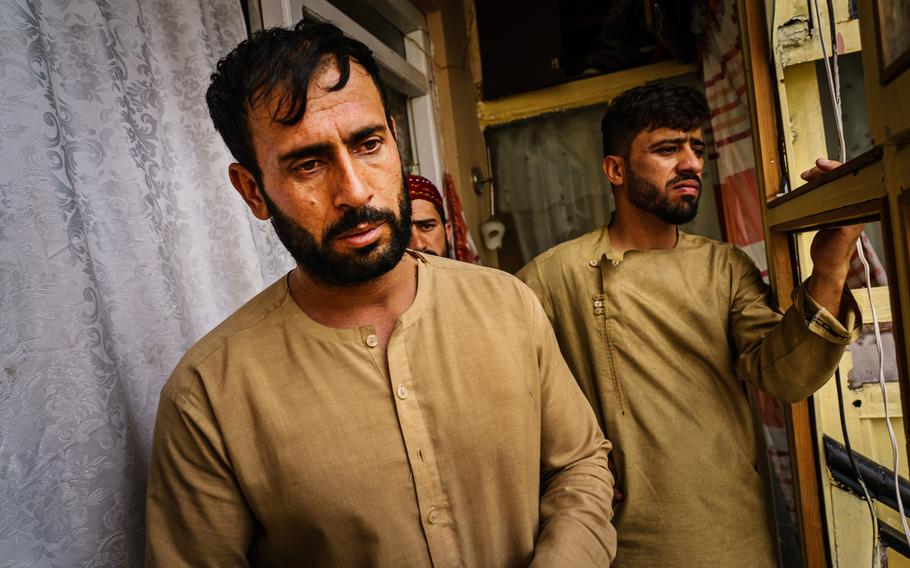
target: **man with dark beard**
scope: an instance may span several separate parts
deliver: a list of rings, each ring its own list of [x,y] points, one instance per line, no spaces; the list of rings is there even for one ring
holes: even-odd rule
[[[276,28],[256,33],[218,63],[207,97],[214,124],[238,162],[229,167],[230,180],[257,218],[271,220],[298,266],[233,314],[188,351],[162,391],[152,449],[147,501],[147,565],[166,567],[282,566],[335,567],[606,567],[616,547],[609,500],[613,485],[607,462],[609,446],[559,352],[551,326],[532,292],[506,273],[409,251],[410,211],[395,134],[376,63],[367,47],[327,24],[301,24],[290,30]]]
[[[684,233],[677,227],[696,216],[705,148],[701,126],[709,114],[704,96],[690,88],[654,82],[623,93],[612,102],[602,122],[604,149],[603,169],[614,190],[616,208],[609,225],[541,254],[518,274],[536,292],[554,326],[562,352],[616,450],[610,455],[616,478],[617,567],[776,567],[773,533],[768,530],[768,505],[757,470],[756,436],[742,380],[789,402],[803,399],[819,388],[832,374],[846,345],[859,334],[859,310],[844,287],[852,248],[861,226],[820,232],[812,248],[814,274],[795,291],[793,307],[782,315],[769,306],[761,275],[746,255],[731,245]],[[837,165],[823,160],[812,175]]]

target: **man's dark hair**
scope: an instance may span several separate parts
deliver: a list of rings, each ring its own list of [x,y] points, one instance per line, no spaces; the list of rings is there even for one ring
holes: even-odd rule
[[[327,64],[334,64],[340,72],[338,82],[328,90],[339,91],[346,85],[350,76],[350,59],[356,60],[368,73],[379,91],[388,124],[392,129],[392,122],[384,86],[380,78],[378,66],[370,50],[364,44],[345,35],[335,25],[304,20],[289,29],[276,27],[259,31],[241,43],[218,62],[206,95],[206,100],[214,125],[236,160],[250,172],[261,187],[261,171],[255,157],[248,117],[250,110],[260,103],[268,103],[272,96],[281,93],[272,120],[283,125],[295,125],[305,115],[308,87],[313,75]]]
[[[642,131],[660,128],[669,128],[675,130],[688,131],[698,127],[709,118],[709,110],[704,95],[693,88],[666,82],[652,82],[627,90],[618,96],[611,102],[601,123],[604,156],[611,155],[628,157],[633,139]]]

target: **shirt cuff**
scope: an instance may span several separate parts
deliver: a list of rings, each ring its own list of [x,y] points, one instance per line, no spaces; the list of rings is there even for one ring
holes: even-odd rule
[[[844,315],[844,323],[834,316],[825,308],[821,306],[812,298],[807,289],[808,279],[794,290],[791,297],[793,305],[803,317],[809,330],[813,333],[833,343],[847,345],[858,339],[861,333],[862,323],[862,315],[859,307],[849,289],[845,285],[841,299],[841,310]]]

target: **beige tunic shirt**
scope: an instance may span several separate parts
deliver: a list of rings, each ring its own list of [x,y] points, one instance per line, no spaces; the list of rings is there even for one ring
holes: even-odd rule
[[[614,567],[765,567],[777,565],[766,515],[767,501],[757,469],[757,450],[752,418],[741,378],[782,399],[792,401],[805,398],[822,385],[832,373],[852,335],[837,320],[810,299],[802,286],[795,292],[794,305],[783,317],[768,305],[765,285],[750,259],[734,246],[682,233],[674,250],[613,251],[605,227],[551,249],[535,259],[518,274],[538,295],[555,328],[561,350],[615,448],[612,454],[618,485],[625,498],[617,506],[618,555]],[[850,297],[848,328],[858,333],[858,310]]]
[[[147,565],[171,568],[183,566],[432,567],[607,566],[615,553],[615,532],[610,524],[612,481],[607,465],[608,442],[604,440],[594,416],[561,357],[550,324],[531,291],[511,275],[450,260],[420,259],[416,300],[395,325],[384,357],[371,327],[333,329],[313,321],[293,302],[284,278],[262,292],[194,346],[183,358],[162,392],[153,445],[147,503]]]

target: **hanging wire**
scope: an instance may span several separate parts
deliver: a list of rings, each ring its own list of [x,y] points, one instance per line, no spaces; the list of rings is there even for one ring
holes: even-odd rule
[[[871,270],[862,248],[861,239],[858,239],[856,245],[858,255],[864,267],[867,294],[872,316],[877,348],[879,357],[879,381],[883,399],[885,419],[891,443],[892,448],[895,495],[899,510],[902,528],[906,539],[910,544],[910,528],[907,523],[906,516],[901,497],[899,479],[899,450],[894,430],[890,420],[889,404],[884,373],[884,356],[881,337],[880,326],[874,304],[871,289]]]
[[[814,9],[817,24],[816,26],[821,46],[829,91],[834,108],[835,125],[838,136],[839,148],[839,160],[842,162],[846,161],[846,150],[843,130],[841,104],[839,90],[839,79],[837,79],[837,85],[835,85],[835,80],[823,35],[821,15],[817,0],[810,0]],[[836,67],[837,52],[836,41],[832,45],[834,46],[833,55]],[[833,19],[833,11],[828,16]]]
[[[841,428],[847,455],[854,474],[862,490],[867,505],[869,510],[873,531],[873,541],[871,566],[874,568],[877,564],[879,556],[879,525],[877,516],[875,512],[873,496],[869,492],[855,460],[846,423],[845,404],[841,379],[840,368],[835,369],[835,378],[837,395],[839,406],[839,415]]]
[[[836,111],[836,115],[840,121],[838,129],[840,156],[840,161],[844,163],[847,159],[844,132],[840,82],[838,64],[837,33],[832,0],[826,0],[827,4],[832,56],[834,93],[835,97],[834,103]]]

